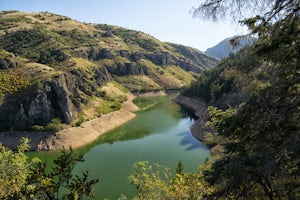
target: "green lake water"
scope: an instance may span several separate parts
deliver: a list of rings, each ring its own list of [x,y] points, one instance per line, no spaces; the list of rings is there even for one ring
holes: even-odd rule
[[[85,147],[76,150],[74,152],[83,153],[85,162],[77,164],[74,170],[74,174],[79,174],[83,171],[88,170],[91,178],[98,178],[99,182],[94,186],[97,200],[107,198],[114,200],[123,194],[130,200],[135,194],[136,190],[130,183],[129,177],[132,172],[132,167],[135,162],[146,160],[152,163],[158,163],[166,166],[174,171],[179,161],[183,162],[186,171],[195,172],[199,166],[209,155],[208,148],[192,136],[189,127],[193,122],[191,118],[184,114],[179,106],[171,101],[172,96],[165,96],[161,97],[147,97],[147,99],[157,103],[148,110],[137,112],[137,117],[125,124],[107,133],[91,144]],[[31,156],[37,156],[45,160],[52,160],[58,153],[32,153]]]

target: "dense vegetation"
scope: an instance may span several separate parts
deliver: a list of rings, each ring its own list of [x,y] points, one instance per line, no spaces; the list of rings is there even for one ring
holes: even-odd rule
[[[233,93],[239,93],[248,96],[257,94],[257,92],[264,88],[269,84],[270,78],[274,72],[274,67],[270,64],[264,63],[257,58],[257,56],[251,53],[251,49],[247,47],[235,54],[231,54],[228,58],[222,60],[219,65],[215,68],[204,72],[194,81],[188,86],[185,89],[182,94],[186,96],[197,97],[204,99],[207,102],[215,102],[228,94]]]
[[[243,103],[220,109],[213,107],[209,107],[210,119],[206,125],[215,130],[205,138],[210,146],[219,146],[219,153],[212,164],[211,169],[206,169],[202,172],[204,176],[199,179],[213,188],[210,194],[205,194],[202,198],[209,199],[300,199],[300,143],[299,139],[300,133],[300,75],[299,67],[300,49],[300,34],[299,17],[300,9],[298,1],[250,1],[208,0],[195,10],[196,15],[202,14],[206,17],[216,19],[225,13],[238,14],[244,9],[255,8],[259,5],[266,10],[265,15],[248,18],[242,21],[259,38],[253,46],[222,61],[217,68],[202,75],[185,90],[183,94],[196,97],[201,97],[213,105],[219,105],[215,102],[232,93],[244,93],[247,97]],[[137,187],[140,192],[141,199],[150,192],[146,190],[153,181],[145,179],[146,183],[138,181]],[[148,172],[144,177],[152,177],[152,172]],[[186,198],[194,199],[191,193]],[[146,169],[142,165],[140,170]],[[169,194],[164,190],[162,194]],[[185,184],[181,184],[183,190]],[[204,189],[199,186],[199,190]]]
[[[136,186],[139,193],[140,194],[133,199],[202,199],[213,192],[214,188],[210,186],[204,179],[203,171],[210,169],[211,165],[208,161],[202,166],[199,169],[197,173],[190,173],[184,172],[184,167],[182,163],[183,162],[179,162],[175,173],[170,172],[168,168],[161,166],[158,164],[150,164],[146,161],[142,161],[135,164],[133,173],[130,178],[132,184]]]
[[[18,149],[14,152],[0,145],[0,167],[1,171],[0,178],[0,198],[3,199],[43,199],[47,200],[66,199],[83,199],[84,196],[93,198],[93,185],[97,183],[99,179],[89,179],[89,175],[87,171],[83,172],[82,176],[72,176],[72,170],[77,162],[83,162],[83,156],[74,154],[72,150],[64,151],[53,161],[54,165],[50,170],[46,163],[36,158],[29,160],[25,153],[25,151],[29,148],[27,139],[23,139]]]

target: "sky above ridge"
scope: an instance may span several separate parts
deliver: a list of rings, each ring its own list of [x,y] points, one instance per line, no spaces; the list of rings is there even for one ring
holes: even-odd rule
[[[197,7],[201,2],[201,0],[0,0],[0,11],[11,10],[16,10],[28,12],[39,12],[46,11],[57,14],[64,15],[82,22],[93,23],[97,23],[115,25],[144,32],[149,34],[164,42],[171,42],[185,45],[197,48],[202,51],[217,44],[225,38],[241,34],[243,29],[237,25],[227,21],[213,22],[209,21],[205,21],[199,18],[194,18],[190,12],[193,7]]]

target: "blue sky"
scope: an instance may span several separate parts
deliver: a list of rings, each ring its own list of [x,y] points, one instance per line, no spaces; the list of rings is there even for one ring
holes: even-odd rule
[[[67,16],[82,22],[110,24],[141,31],[152,35],[162,41],[176,43],[191,46],[199,49],[203,51],[228,37],[241,34],[241,30],[238,26],[226,21],[222,21],[215,23],[197,18],[193,18],[189,11],[194,7],[196,7],[202,2],[199,0],[0,0],[0,10],[17,10],[29,12],[35,12],[46,11]]]

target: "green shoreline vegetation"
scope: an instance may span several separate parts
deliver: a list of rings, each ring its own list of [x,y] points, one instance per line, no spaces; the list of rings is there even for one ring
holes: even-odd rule
[[[141,98],[137,98],[133,100],[133,103],[139,107],[139,111],[145,111],[156,105],[159,102],[157,102],[153,100],[148,98],[140,97]]]

